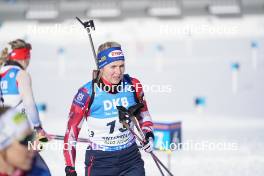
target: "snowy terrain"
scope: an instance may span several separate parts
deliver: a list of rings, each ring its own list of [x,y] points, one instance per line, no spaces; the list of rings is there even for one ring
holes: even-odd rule
[[[96,46],[107,40],[114,40],[121,43],[126,57],[126,72],[140,79],[144,85],[159,85],[164,90],[160,92],[150,91],[145,92],[151,114],[154,121],[160,121],[182,122],[182,137],[184,143],[210,143],[214,144],[233,143],[236,149],[218,150],[187,149],[171,152],[171,171],[177,176],[262,176],[264,172],[264,110],[263,106],[264,92],[264,38],[263,15],[231,19],[219,19],[198,17],[181,20],[174,20],[134,19],[115,22],[102,22],[96,21],[96,31],[93,36]],[[72,99],[78,88],[91,79],[91,71],[94,67],[94,63],[86,32],[79,25],[75,20],[62,23],[42,23],[6,22],[0,28],[0,47],[3,48],[7,42],[16,38],[23,38],[31,42],[33,46],[31,63],[29,69],[32,76],[34,93],[36,101],[47,105],[47,112],[43,120],[45,129],[50,133],[64,135],[66,128],[67,118]],[[64,176],[64,162],[62,150],[46,149],[42,153],[54,176]],[[78,144],[76,166],[80,176],[84,176],[84,144]],[[158,170],[149,155],[142,152],[145,163],[147,176],[159,176]],[[198,113],[194,103],[195,97],[205,97],[204,112]],[[231,64],[236,62],[240,64],[236,82],[236,90],[233,86]],[[210,30],[227,29],[221,33],[209,33],[198,29],[205,26]],[[156,152],[163,162],[168,163],[168,154],[164,152]],[[52,141],[48,145],[62,144],[62,141]],[[251,46],[253,41],[258,43],[259,47],[254,49]],[[85,137],[85,123],[80,136]],[[254,66],[253,57],[257,58],[257,67]],[[137,28],[140,23],[141,28]]]
[[[212,148],[212,150],[204,150],[201,148],[185,148],[184,150],[171,152],[171,170],[174,175],[181,176],[202,176],[206,175],[223,176],[262,176],[264,172],[264,122],[263,118],[246,117],[239,120],[233,117],[227,117],[192,115],[181,115],[181,119],[183,128],[183,142],[194,144],[195,143],[209,142],[214,144],[221,143],[234,143],[236,147],[234,149],[230,148],[226,148],[225,150],[220,150]],[[58,150],[43,150],[42,155],[48,164],[52,172],[55,176],[64,174],[64,161],[62,151]],[[64,134],[65,124],[62,120],[55,117],[52,119],[46,119],[44,124],[50,132],[58,134]],[[148,154],[141,152],[145,162],[146,174],[148,176],[160,176],[159,172],[151,158]],[[85,144],[78,144],[76,165],[79,175],[84,175],[84,162]],[[155,154],[167,165],[168,163],[168,153],[159,151]],[[81,132],[81,136],[85,137],[85,123]],[[169,119],[173,119],[175,117],[169,116],[165,116]],[[162,120],[158,117],[153,118],[157,121]],[[59,141],[54,141],[50,143],[63,143]]]

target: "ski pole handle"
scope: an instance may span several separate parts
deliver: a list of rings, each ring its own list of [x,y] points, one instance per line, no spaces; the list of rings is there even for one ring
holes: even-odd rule
[[[98,62],[96,54],[95,49],[92,38],[91,34],[91,30],[95,30],[95,26],[93,20],[89,20],[84,22],[79,19],[81,18],[76,17],[76,18],[83,26],[87,31],[89,39],[89,43],[90,42],[93,54],[96,65],[97,70],[99,69]]]

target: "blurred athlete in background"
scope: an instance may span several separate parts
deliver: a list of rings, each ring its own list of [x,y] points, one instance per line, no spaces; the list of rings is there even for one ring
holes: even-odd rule
[[[32,86],[30,74],[26,70],[30,62],[30,56],[31,44],[27,43],[23,40],[19,39],[9,42],[11,46],[12,50],[9,54],[7,47],[3,50],[0,59],[0,64],[2,65],[0,69],[0,81],[1,85],[0,90],[1,97],[0,106],[9,106],[16,109],[20,112],[25,112],[30,122],[33,127],[37,132],[39,139],[46,141],[47,139],[45,131],[42,128],[40,120],[39,115],[35,102],[32,90]]]
[[[40,120],[38,111],[35,102],[32,90],[32,86],[30,74],[26,70],[30,62],[30,56],[31,44],[27,43],[24,40],[19,39],[9,42],[11,46],[11,51],[10,53],[6,47],[1,53],[0,62],[1,66],[0,71],[0,107],[4,108],[6,107],[10,107],[14,109],[18,112],[23,113],[28,119],[30,123],[30,126],[34,129],[36,134],[35,137],[36,140],[42,142],[48,142],[48,137],[42,127]],[[45,165],[45,168],[48,168],[45,163],[41,158],[39,154],[36,154],[38,161],[43,163],[40,165]],[[49,170],[46,171],[47,175],[50,175]]]
[[[0,107],[0,176],[51,176],[48,168],[45,163],[40,156],[37,151],[34,151],[32,147],[28,147],[28,142],[33,142],[35,139],[34,133],[31,127],[25,114],[17,111],[17,110],[6,107]]]

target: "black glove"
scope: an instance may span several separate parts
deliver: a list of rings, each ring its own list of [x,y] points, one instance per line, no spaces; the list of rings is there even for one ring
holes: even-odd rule
[[[153,151],[154,147],[154,135],[152,131],[145,132],[143,131],[145,134],[145,142],[146,143],[142,144],[142,149],[146,151],[145,152],[149,153]]]
[[[34,127],[35,132],[36,136],[36,139],[40,142],[44,142],[44,143],[49,141],[47,133],[45,132],[41,126],[36,126],[38,127]]]
[[[66,166],[65,169],[66,176],[77,176],[77,174],[74,167],[70,166]]]
[[[144,131],[143,129],[143,133],[145,134],[145,138],[147,142],[151,136],[152,139],[153,138],[154,141],[154,135],[152,131]]]

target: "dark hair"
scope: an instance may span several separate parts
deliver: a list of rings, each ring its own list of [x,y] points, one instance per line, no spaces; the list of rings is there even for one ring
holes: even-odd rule
[[[30,43],[26,43],[24,40],[20,39],[17,39],[8,43],[10,44],[12,49],[25,48],[32,49],[31,44]]]
[[[8,106],[4,106],[2,107],[1,105],[0,110],[0,119],[1,117],[4,113],[10,109],[10,107]]]

